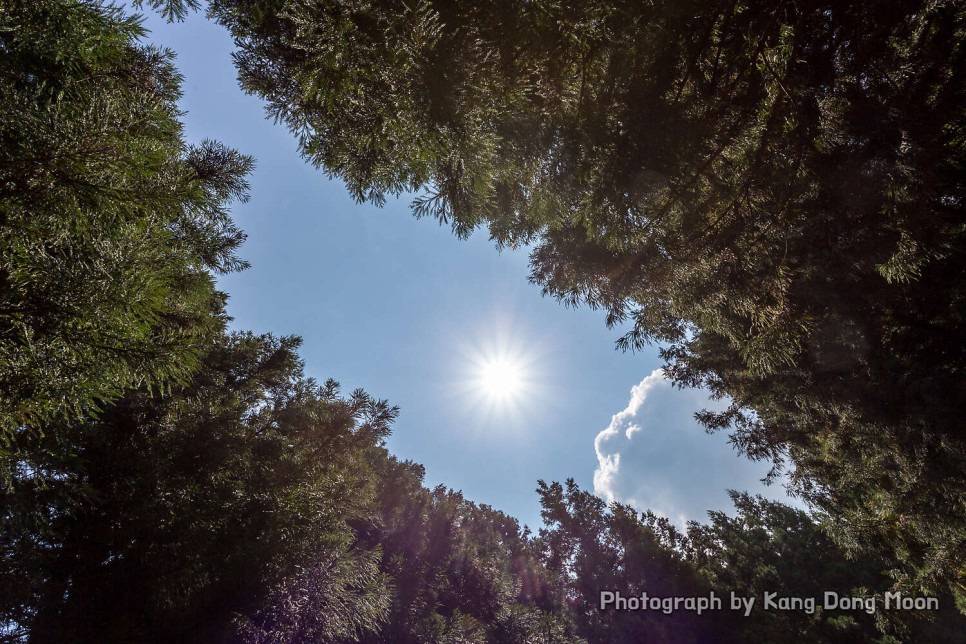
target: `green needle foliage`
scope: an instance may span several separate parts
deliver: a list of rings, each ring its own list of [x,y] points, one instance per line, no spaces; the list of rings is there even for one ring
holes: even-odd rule
[[[620,504],[607,505],[569,480],[565,485],[540,483],[539,490],[545,525],[539,540],[549,574],[557,573],[569,598],[568,608],[577,625],[577,632],[591,642],[814,642],[841,642],[960,641],[964,620],[948,594],[940,598],[940,611],[884,611],[883,596],[892,581],[883,573],[889,565],[877,554],[855,558],[829,538],[822,526],[822,517],[757,497],[732,492],[734,513],[710,512],[710,523],[690,522],[684,532],[649,511],[642,514]],[[639,597],[645,591],[650,598],[709,597],[711,593],[722,600],[721,608],[697,615],[694,611],[630,610],[599,609],[601,588],[620,592],[624,598]],[[875,598],[878,606],[872,615],[862,610],[823,609],[825,592],[835,592],[841,597]],[[814,609],[782,610],[765,606],[765,593],[772,593],[776,603],[782,597],[814,600]],[[756,601],[750,613],[730,608],[731,594]]]
[[[620,611],[600,609],[600,594],[602,590],[618,592],[625,598],[640,597],[646,592],[651,597],[707,597],[711,588],[677,551],[664,545],[656,532],[643,523],[636,512],[629,507],[616,505],[609,508],[603,500],[581,490],[570,479],[565,486],[558,483],[546,484],[540,480],[538,491],[545,526],[539,533],[545,564],[559,579],[580,633],[591,642],[692,642],[711,641],[719,626],[720,614],[706,613],[701,616],[684,610],[665,613],[660,610]]]
[[[744,454],[789,468],[794,489],[833,517],[836,537],[848,549],[888,547],[896,556],[896,579],[908,587],[936,591],[947,585],[966,599],[966,447],[961,416],[966,400],[964,320],[964,169],[966,162],[966,9],[962,3],[897,0],[869,3],[732,0],[659,0],[654,2],[299,0],[212,0],[209,11],[235,35],[242,87],[265,98],[270,114],[297,134],[305,158],[344,182],[358,199],[381,203],[387,195],[418,190],[413,212],[448,223],[459,236],[485,225],[498,245],[534,244],[532,278],[556,298],[606,309],[609,323],[632,324],[620,346],[636,349],[656,340],[678,385],[704,385],[733,401],[729,410],[700,416],[710,430],[726,430]]]
[[[248,641],[335,641],[375,627],[388,608],[388,587],[378,567],[379,549],[358,549],[349,522],[369,519],[373,493],[369,464],[388,432],[395,410],[359,391],[344,399],[333,381],[320,385],[303,377],[295,339],[240,334],[222,338],[206,352],[202,367],[188,383],[161,397],[142,390],[129,392],[96,418],[47,425],[42,437],[28,428],[16,431],[14,447],[1,464],[8,483],[2,494],[3,528],[0,532],[0,624],[20,628],[30,641],[215,642],[241,637]]]
[[[392,458],[374,463],[378,484],[379,520],[361,531],[360,539],[382,549],[382,569],[393,580],[394,590],[388,616],[380,631],[361,639],[368,644],[388,641],[404,644],[458,642],[473,643],[566,644],[580,641],[552,576],[540,560],[540,551],[528,530],[522,530],[515,519],[484,505],[476,505],[459,494],[441,486],[429,491],[422,485],[423,467],[409,462],[401,463]]]
[[[23,425],[55,421],[94,410],[126,389],[140,385],[165,386],[188,378],[207,339],[218,333],[224,323],[223,296],[215,290],[212,275],[245,267],[234,253],[245,237],[229,219],[227,204],[246,198],[246,178],[253,160],[212,141],[189,147],[183,140],[177,107],[180,77],[171,63],[173,53],[137,44],[144,32],[138,20],[99,3],[62,0],[9,0],[0,4],[0,447]]]

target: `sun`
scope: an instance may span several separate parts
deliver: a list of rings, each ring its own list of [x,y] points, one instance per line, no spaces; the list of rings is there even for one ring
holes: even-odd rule
[[[483,359],[479,367],[478,383],[482,393],[496,401],[505,401],[515,397],[522,392],[525,381],[525,369],[521,361],[507,356],[498,356]]]
[[[452,382],[454,394],[458,395],[469,414],[479,422],[491,427],[495,424],[506,427],[523,424],[542,403],[545,391],[542,386],[544,354],[539,341],[534,341],[509,324],[495,329],[490,328],[462,341],[456,355],[459,366],[459,373]]]

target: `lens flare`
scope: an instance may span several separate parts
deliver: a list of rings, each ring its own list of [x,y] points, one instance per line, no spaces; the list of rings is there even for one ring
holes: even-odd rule
[[[452,383],[469,416],[478,424],[491,428],[517,429],[526,426],[546,401],[546,387],[542,384],[546,377],[545,352],[540,341],[533,341],[532,335],[511,324],[494,324],[461,341],[457,354],[459,362],[459,373]]]

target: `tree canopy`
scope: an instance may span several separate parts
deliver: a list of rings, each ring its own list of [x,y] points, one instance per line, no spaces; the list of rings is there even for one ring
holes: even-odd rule
[[[173,53],[138,43],[144,32],[138,19],[98,4],[63,0],[13,0],[0,6],[0,332],[0,447],[24,423],[46,422],[87,411],[141,383],[162,387],[189,376],[208,337],[221,332],[224,298],[215,289],[212,275],[245,266],[235,253],[244,237],[227,216],[228,203],[245,198],[251,159],[213,141],[190,146],[183,139],[177,105],[180,77],[172,64]]]
[[[379,446],[396,411],[360,392],[342,399],[334,382],[319,385],[302,377],[295,339],[242,334],[225,337],[207,351],[202,367],[187,384],[161,397],[144,390],[129,392],[96,418],[47,425],[41,438],[29,427],[17,432],[15,447],[2,466],[9,484],[4,494],[3,567],[4,622],[23,625],[33,641],[224,641],[233,632],[246,633],[257,643],[265,631],[286,633],[296,621],[294,633],[326,641],[371,628],[386,609],[387,595],[379,573],[377,552],[356,550],[349,520],[366,517],[372,492],[365,453]],[[292,597],[307,596],[312,612]]]
[[[483,225],[500,245],[533,243],[532,278],[556,298],[606,309],[609,324],[630,321],[632,329],[619,343],[633,349],[657,340],[675,383],[705,386],[733,403],[725,412],[700,417],[710,430],[726,430],[744,454],[789,469],[794,490],[836,518],[840,543],[852,548],[891,544],[909,588],[966,590],[962,561],[966,558],[966,445],[959,416],[964,404],[964,187],[966,82],[966,12],[961,3],[898,0],[870,3],[661,0],[656,2],[491,1],[470,3],[339,0],[212,0],[209,11],[235,35],[241,85],[267,101],[269,113],[296,133],[305,159],[343,181],[358,199],[381,203],[386,196],[415,190],[414,213],[438,218],[462,236]]]

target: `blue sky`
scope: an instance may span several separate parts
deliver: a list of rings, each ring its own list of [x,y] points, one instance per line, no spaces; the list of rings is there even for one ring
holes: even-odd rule
[[[307,375],[338,380],[346,392],[359,387],[402,408],[388,445],[396,455],[425,465],[427,486],[442,484],[513,515],[534,528],[540,524],[535,481],[572,479],[607,498],[651,508],[676,520],[704,518],[705,509],[730,509],[726,487],[765,493],[766,497],[785,498],[780,486],[765,488],[758,482],[768,467],[739,458],[722,435],[708,436],[693,422],[692,414],[708,403],[701,392],[675,390],[660,376],[657,350],[634,354],[615,351],[614,342],[623,332],[605,327],[602,312],[566,308],[529,283],[526,250],[498,252],[482,230],[463,242],[435,221],[414,219],[406,198],[379,208],[351,201],[343,186],[300,160],[293,135],[266,119],[261,101],[240,91],[230,56],[233,44],[225,31],[196,14],[183,23],[169,25],[155,15],[146,16],[151,42],[174,49],[184,80],[185,133],[189,143],[212,137],[256,158],[250,202],[233,208],[235,220],[250,235],[241,253],[253,267],[219,282],[231,297],[229,309],[238,329],[302,336]],[[485,379],[514,379],[508,391],[495,391]],[[486,371],[495,364],[504,366],[504,372]]]

